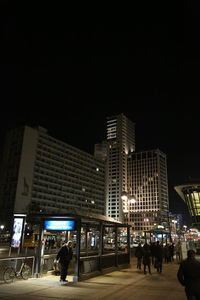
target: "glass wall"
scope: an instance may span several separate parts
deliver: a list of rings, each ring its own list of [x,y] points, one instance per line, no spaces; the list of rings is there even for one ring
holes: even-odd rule
[[[115,227],[104,227],[103,244],[103,253],[112,252],[116,251],[115,250],[115,246],[116,242],[115,243],[116,232]]]
[[[128,240],[127,231],[127,227],[119,227],[118,230],[118,235],[117,239],[118,243],[118,250],[124,252],[126,252],[127,254],[128,248]]]
[[[81,256],[98,254],[99,253],[100,241],[100,233],[99,226],[95,225],[89,226],[86,225],[81,227],[81,239],[80,244]]]

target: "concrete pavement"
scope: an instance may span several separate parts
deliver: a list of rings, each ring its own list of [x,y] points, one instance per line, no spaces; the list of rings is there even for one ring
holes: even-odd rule
[[[0,300],[6,300],[10,299],[17,300],[37,300],[53,300],[57,299],[84,300],[108,299],[113,300],[130,299],[139,300],[143,299],[148,300],[182,300],[186,299],[184,289],[177,280],[176,273],[179,265],[175,263],[163,264],[163,274],[157,274],[155,269],[152,267],[152,275],[146,274],[145,276],[142,271],[137,270],[135,260],[133,260],[131,268],[124,269],[99,276],[77,283],[72,283],[72,277],[68,276],[69,283],[65,285],[61,286],[59,282],[59,276],[50,275],[38,279],[32,278],[27,281],[20,280],[10,284],[0,284]]]

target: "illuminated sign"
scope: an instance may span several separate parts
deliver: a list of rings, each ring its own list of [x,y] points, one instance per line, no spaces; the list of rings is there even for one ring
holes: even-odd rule
[[[157,238],[161,238],[160,239],[163,237],[164,238],[168,238],[170,236],[167,234],[162,234],[164,235],[160,234],[155,234],[156,239]]]
[[[14,219],[13,228],[13,232],[11,242],[11,247],[18,248],[20,247],[22,234],[23,230],[23,228],[24,218],[22,217],[15,217]]]
[[[45,220],[44,223],[44,229],[47,230],[64,230],[66,231],[75,230],[75,221],[73,220]]]

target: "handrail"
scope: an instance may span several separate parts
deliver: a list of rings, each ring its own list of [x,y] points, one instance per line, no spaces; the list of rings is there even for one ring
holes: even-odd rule
[[[0,258],[0,261],[10,260],[9,261],[19,260],[22,259],[20,260],[29,259],[33,259],[32,270],[32,274],[33,276],[34,268],[35,260],[35,256],[27,256],[25,257],[12,257],[4,258]]]
[[[90,260],[92,258],[93,259],[101,257],[109,256],[113,256],[117,255],[113,252],[114,253],[109,253],[98,255],[91,256],[93,255],[88,256],[84,256],[80,257],[80,260]],[[127,253],[120,252],[122,253],[118,253],[118,255],[124,254],[125,256]]]
[[[25,257],[10,257],[4,258],[0,258],[0,260],[13,260],[16,259],[14,260],[19,259],[23,259],[32,258],[36,258],[33,256],[27,256]]]

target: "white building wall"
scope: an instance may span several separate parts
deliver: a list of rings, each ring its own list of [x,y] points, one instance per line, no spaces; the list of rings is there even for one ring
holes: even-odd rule
[[[38,131],[35,129],[26,126],[24,132],[24,137],[22,147],[21,157],[20,162],[18,178],[18,182],[16,192],[16,194],[14,210],[15,213],[22,213],[27,211],[27,207],[31,202],[31,198],[33,179],[33,174],[36,149],[37,142],[38,136]]]

